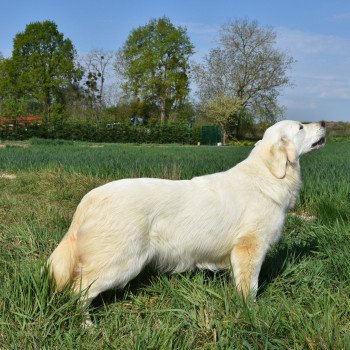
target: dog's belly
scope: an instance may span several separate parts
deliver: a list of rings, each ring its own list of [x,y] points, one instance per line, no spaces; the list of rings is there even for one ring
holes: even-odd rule
[[[223,269],[228,267],[230,262],[229,255],[228,253],[222,255],[221,251],[215,252],[212,251],[208,252],[200,252],[187,249],[184,246],[179,249],[167,247],[170,249],[164,249],[164,246],[161,247],[153,245],[151,250],[153,251],[151,263],[156,270],[160,271],[183,272],[192,270],[196,268],[203,269],[208,269],[213,271]]]
[[[199,267],[214,270],[225,268],[229,263],[229,257],[233,245],[235,232],[229,229],[231,222],[221,224],[213,219],[206,222],[198,223],[194,220],[183,225],[175,219],[170,225],[169,221],[156,223],[149,232],[150,242],[150,255],[154,264],[157,269],[177,272],[181,272]]]

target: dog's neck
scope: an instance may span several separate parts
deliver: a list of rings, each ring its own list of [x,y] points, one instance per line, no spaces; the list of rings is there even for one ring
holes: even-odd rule
[[[254,152],[254,149],[244,163],[249,164],[250,169],[256,169],[253,180],[256,185],[263,194],[268,197],[286,211],[294,207],[301,185],[301,180],[299,159],[298,157],[294,163],[287,161],[286,166],[285,176],[281,178],[278,178],[274,176],[266,165],[266,161],[259,156],[260,152]],[[263,147],[265,145],[260,144],[259,147]]]
[[[284,184],[288,189],[290,198],[289,199],[289,204],[287,208],[288,209],[289,209],[293,208],[295,204],[302,184],[301,177],[299,159],[297,159],[295,163],[293,163],[287,162],[287,164],[286,175],[284,179]]]

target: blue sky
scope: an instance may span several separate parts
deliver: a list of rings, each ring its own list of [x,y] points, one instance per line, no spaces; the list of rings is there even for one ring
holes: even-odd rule
[[[256,19],[260,25],[273,27],[278,34],[277,46],[291,55],[297,60],[289,74],[294,87],[284,89],[279,100],[286,108],[286,117],[290,119],[307,120],[335,120],[350,121],[350,0],[311,0],[277,1],[247,0],[235,1],[221,0],[211,1],[207,0],[145,1],[128,0],[120,1],[103,0],[95,1],[86,0],[38,1],[8,1],[2,0],[0,16],[0,50],[6,57],[11,54],[13,37],[19,32],[23,31],[27,23],[49,19],[56,22],[59,30],[72,41],[79,53],[85,53],[95,48],[115,51],[122,46],[132,28],[145,24],[152,18],[168,16],[175,25],[185,26],[196,50],[194,59],[199,60],[212,48],[216,46],[220,25],[231,20],[242,18]]]

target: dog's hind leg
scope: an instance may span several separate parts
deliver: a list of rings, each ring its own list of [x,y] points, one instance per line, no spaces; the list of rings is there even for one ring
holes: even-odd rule
[[[88,254],[83,254],[84,250],[78,255],[78,263],[75,271],[73,287],[75,292],[82,295],[83,308],[87,310],[92,300],[99,294],[111,288],[122,288],[130,281],[137,276],[149,261],[149,250],[147,245],[136,241],[129,244],[118,246],[110,246],[102,243],[93,250],[88,250]],[[88,318],[86,322],[87,325],[92,322]]]
[[[258,278],[261,267],[267,251],[269,247],[263,242],[262,242],[256,234],[250,234],[242,237],[234,246],[231,252],[231,263],[232,265],[235,283],[238,291],[245,299],[250,296],[255,298],[258,287]]]

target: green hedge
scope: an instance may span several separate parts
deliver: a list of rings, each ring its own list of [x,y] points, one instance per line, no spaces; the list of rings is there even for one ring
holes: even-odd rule
[[[25,127],[17,127],[12,130],[0,129],[0,140],[23,140],[35,137],[36,138],[55,139],[74,140],[96,142],[136,143],[153,143],[164,144],[168,143],[189,144],[196,144],[200,139],[200,128],[195,127],[189,128],[187,124],[181,124],[172,122],[167,124],[140,125],[135,126],[130,124],[113,123],[103,122],[98,123],[84,122],[66,119],[53,119],[44,121],[41,125],[33,125]]]

